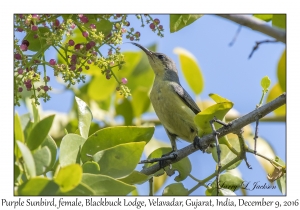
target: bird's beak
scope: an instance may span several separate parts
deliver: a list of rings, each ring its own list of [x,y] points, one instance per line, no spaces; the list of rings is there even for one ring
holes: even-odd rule
[[[132,44],[138,47],[144,51],[147,55],[149,58],[150,56],[153,61],[154,61],[153,56],[153,52],[142,46],[141,45],[134,42],[129,42]]]

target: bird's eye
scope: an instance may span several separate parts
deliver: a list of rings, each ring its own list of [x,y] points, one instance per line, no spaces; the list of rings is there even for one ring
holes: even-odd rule
[[[163,59],[165,57],[162,55],[158,55],[159,60],[160,59]]]

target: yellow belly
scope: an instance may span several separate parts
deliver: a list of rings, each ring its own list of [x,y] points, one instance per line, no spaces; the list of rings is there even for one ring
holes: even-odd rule
[[[197,128],[193,120],[195,115],[193,111],[186,105],[173,89],[169,82],[163,81],[159,81],[161,82],[156,82],[151,91],[150,95],[150,99],[157,115],[162,124],[170,133],[175,134],[180,138],[188,142],[192,142],[197,134]]]

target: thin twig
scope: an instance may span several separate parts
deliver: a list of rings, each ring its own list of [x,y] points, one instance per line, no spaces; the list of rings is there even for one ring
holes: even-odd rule
[[[249,60],[251,58],[254,52],[258,49],[259,45],[266,43],[276,43],[279,41],[275,40],[265,40],[263,41],[257,41],[250,54],[248,58]]]
[[[239,25],[238,28],[238,30],[237,30],[235,35],[232,40],[229,44],[230,47],[233,46],[233,45],[237,39],[238,36],[241,30],[242,26],[243,25]]]

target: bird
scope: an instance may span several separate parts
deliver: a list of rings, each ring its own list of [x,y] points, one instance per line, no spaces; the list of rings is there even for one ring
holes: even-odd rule
[[[170,140],[173,152],[177,151],[176,139],[179,138],[191,143],[194,142],[195,147],[195,139],[199,138],[198,135],[198,129],[194,121],[194,118],[201,110],[192,98],[180,83],[177,69],[174,61],[165,54],[151,51],[137,43],[130,42],[144,51],[148,58],[148,60],[155,74],[155,79],[150,94],[150,100],[157,116],[164,128]]]

